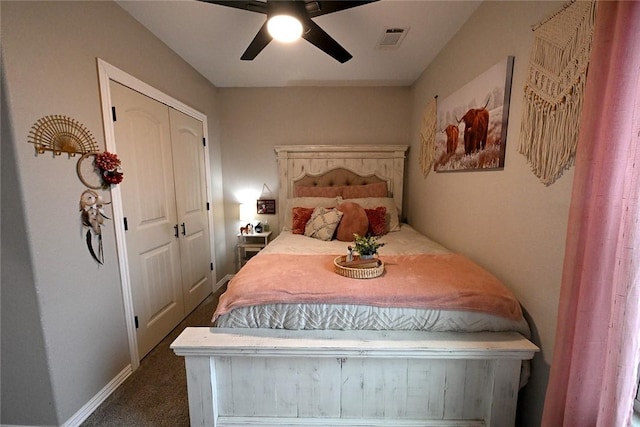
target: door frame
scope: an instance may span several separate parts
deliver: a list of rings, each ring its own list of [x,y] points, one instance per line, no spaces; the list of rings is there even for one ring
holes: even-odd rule
[[[112,119],[112,102],[109,82],[114,81],[192,117],[202,123],[204,137],[208,142],[207,116],[99,58],[97,58],[97,62],[106,151],[117,153],[114,125]],[[113,222],[115,230],[116,246],[123,300],[123,304],[132,370],[135,371],[140,365],[140,360],[137,343],[134,307],[132,295],[126,244],[126,237],[124,227],[124,215],[121,191],[118,186],[112,186],[110,190],[111,195]],[[209,152],[209,144],[205,144],[204,148],[205,174],[205,182],[208,202],[211,203],[212,189]],[[208,210],[208,215],[211,262],[215,260],[213,220],[212,211]],[[215,283],[215,263],[212,273],[212,284]]]

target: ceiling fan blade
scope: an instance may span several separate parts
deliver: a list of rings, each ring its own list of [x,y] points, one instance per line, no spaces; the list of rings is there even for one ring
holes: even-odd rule
[[[352,55],[337,42],[327,33],[310,19],[306,19],[303,25],[307,31],[303,32],[302,37],[309,42],[341,63],[345,63],[351,59]]]
[[[302,37],[321,50],[341,63],[345,63],[351,59],[352,55],[321,28],[311,20],[311,18],[364,5],[379,0],[363,0],[359,1],[339,0],[231,0],[199,0],[204,2],[265,14],[269,17],[282,13],[295,16],[303,22],[304,31]],[[267,23],[265,22],[241,57],[242,60],[253,60],[273,39],[267,30]]]
[[[267,14],[267,3],[264,1],[255,1],[246,0],[242,1],[216,0],[199,0],[203,2],[220,5],[234,8],[244,10],[246,10],[258,13]]]
[[[265,22],[260,29],[250,44],[241,57],[241,60],[252,60],[268,45],[272,38],[267,29],[267,22]]]
[[[339,1],[332,0],[328,1],[306,1],[305,3],[307,15],[311,18],[359,6],[378,1],[379,0],[350,1]]]

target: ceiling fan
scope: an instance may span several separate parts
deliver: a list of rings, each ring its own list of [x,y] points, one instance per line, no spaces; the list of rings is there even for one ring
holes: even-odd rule
[[[273,39],[279,40],[278,29],[278,21],[287,25],[291,25],[294,30],[294,37],[288,40],[283,37],[282,41],[293,41],[300,37],[306,40],[338,61],[344,63],[351,59],[352,55],[337,42],[311,19],[315,17],[371,3],[378,0],[360,1],[320,1],[298,0],[242,0],[238,1],[200,0],[206,2],[246,10],[267,15],[267,19],[241,57],[242,60],[253,60],[269,43]]]

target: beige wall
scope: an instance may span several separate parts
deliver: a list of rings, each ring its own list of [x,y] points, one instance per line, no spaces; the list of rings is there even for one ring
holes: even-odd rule
[[[212,199],[215,216],[218,274],[224,274],[225,255],[218,113],[216,88],[113,2],[94,1],[72,2],[17,2],[1,1],[1,14],[3,106],[2,139],[3,180],[2,207],[3,222],[2,237],[2,424],[31,425],[60,425],[73,416],[130,364],[116,251],[113,223],[106,220],[104,232],[105,265],[100,267],[92,260],[83,241],[78,209],[79,197],[85,188],[76,176],[76,157],[44,155],[35,156],[33,146],[27,143],[30,127],[43,116],[57,114],[71,117],[82,123],[93,133],[102,151],[104,143],[96,58],[100,58],[207,115],[214,185]],[[5,177],[15,185],[5,192]],[[109,191],[101,191],[105,200],[110,201]],[[14,160],[5,168],[8,159]]]
[[[239,227],[238,205],[243,194],[247,192],[256,195],[260,195],[264,182],[277,196],[278,184],[275,145],[307,144],[408,144],[410,136],[411,104],[411,94],[409,88],[335,88],[301,87],[297,88],[249,88],[219,89],[222,116],[221,125],[226,228],[228,248],[235,247],[235,238]],[[277,216],[264,216],[273,230],[278,230]]]
[[[549,366],[552,358],[556,323],[556,317],[573,172],[572,168],[553,185],[546,187],[532,174],[525,158],[518,151],[524,84],[528,67],[529,52],[533,39],[531,26],[558,8],[561,2],[519,2],[485,1],[414,85],[413,114],[411,148],[407,166],[408,171],[406,212],[409,222],[421,231],[447,246],[471,257],[507,283],[522,303],[534,331],[534,340],[543,350],[535,359],[532,379],[521,395],[525,397],[520,414],[522,425],[538,426],[546,386]],[[419,167],[419,130],[422,112],[429,101],[436,95],[443,99],[506,56],[515,56],[507,139],[505,168],[501,171],[438,173],[431,172],[425,179]]]

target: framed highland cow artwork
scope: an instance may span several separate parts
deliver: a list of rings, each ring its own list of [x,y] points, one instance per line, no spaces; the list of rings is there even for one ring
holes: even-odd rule
[[[507,128],[514,57],[510,56],[492,67],[438,103],[435,146],[436,153],[434,167],[435,172],[456,171],[498,170],[504,168]]]

